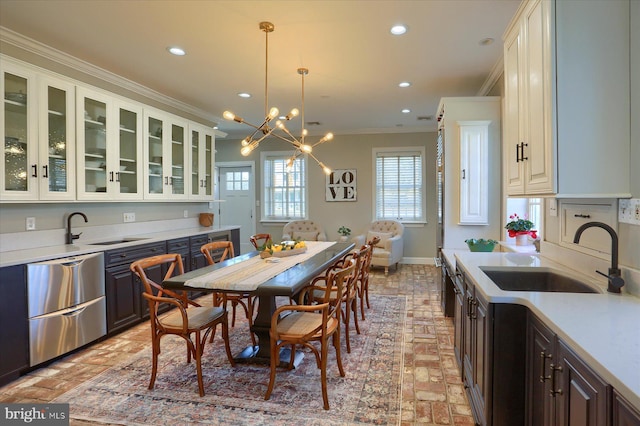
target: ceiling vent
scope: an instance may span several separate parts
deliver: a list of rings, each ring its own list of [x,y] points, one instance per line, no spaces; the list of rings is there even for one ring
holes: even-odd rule
[[[429,121],[433,120],[433,116],[431,115],[427,116],[418,116],[417,119],[419,121]]]

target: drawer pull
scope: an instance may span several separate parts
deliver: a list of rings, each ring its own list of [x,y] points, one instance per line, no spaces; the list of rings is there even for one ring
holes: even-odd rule
[[[551,376],[545,376],[544,374],[546,366],[545,365],[547,357],[549,359],[553,358],[551,354],[547,355],[544,350],[540,352],[540,356],[541,370],[540,368],[541,374],[538,380],[542,383],[543,383],[547,380],[551,379]]]
[[[591,216],[587,214],[586,215],[584,214],[574,214],[574,217],[579,218],[590,218]]]
[[[551,397],[555,397],[557,395],[562,395],[563,393],[562,389],[556,389],[556,372],[560,372],[560,374],[563,370],[563,366],[557,366],[551,362],[550,367],[551,388],[549,392],[549,393]]]

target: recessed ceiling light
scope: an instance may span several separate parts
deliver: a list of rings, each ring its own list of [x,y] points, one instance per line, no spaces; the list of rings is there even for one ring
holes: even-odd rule
[[[401,112],[405,114],[407,114],[411,112],[411,110],[406,108],[401,111]]]
[[[392,26],[390,30],[391,34],[396,35],[401,35],[406,33],[407,31],[407,27],[403,25],[399,24],[400,25],[396,25]]]
[[[218,130],[220,128],[218,126],[214,126],[213,128],[214,130]]]
[[[485,38],[481,40],[480,39],[479,44],[482,46],[486,46],[491,45],[494,41],[494,39],[492,38]]]
[[[240,93],[238,93],[238,96],[242,98],[250,98],[251,96],[251,94],[244,92]]]
[[[186,55],[186,54],[185,50],[179,47],[175,46],[171,47],[168,47],[167,50],[172,54],[178,56],[182,56]]]
[[[411,83],[406,81],[402,82],[401,81],[398,85],[399,87],[404,88],[411,86]]]

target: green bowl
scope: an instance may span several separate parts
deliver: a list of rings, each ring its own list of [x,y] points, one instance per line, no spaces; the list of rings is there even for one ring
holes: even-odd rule
[[[494,249],[497,243],[488,241],[477,240],[472,242],[467,241],[467,244],[471,252],[492,252]]]

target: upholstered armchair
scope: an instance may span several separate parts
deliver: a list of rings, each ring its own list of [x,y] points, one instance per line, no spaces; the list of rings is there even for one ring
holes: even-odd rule
[[[404,227],[400,222],[393,220],[380,220],[371,223],[365,234],[354,237],[353,240],[356,246],[361,246],[370,241],[376,236],[381,239],[373,248],[371,262],[371,266],[380,266],[385,268],[385,275],[388,275],[389,266],[393,265],[397,268],[399,262],[403,257],[403,237]]]
[[[284,226],[283,231],[282,240],[294,240],[299,239],[307,241],[326,241],[326,234],[322,226],[316,222],[309,220],[295,220],[290,222],[289,222]]]

